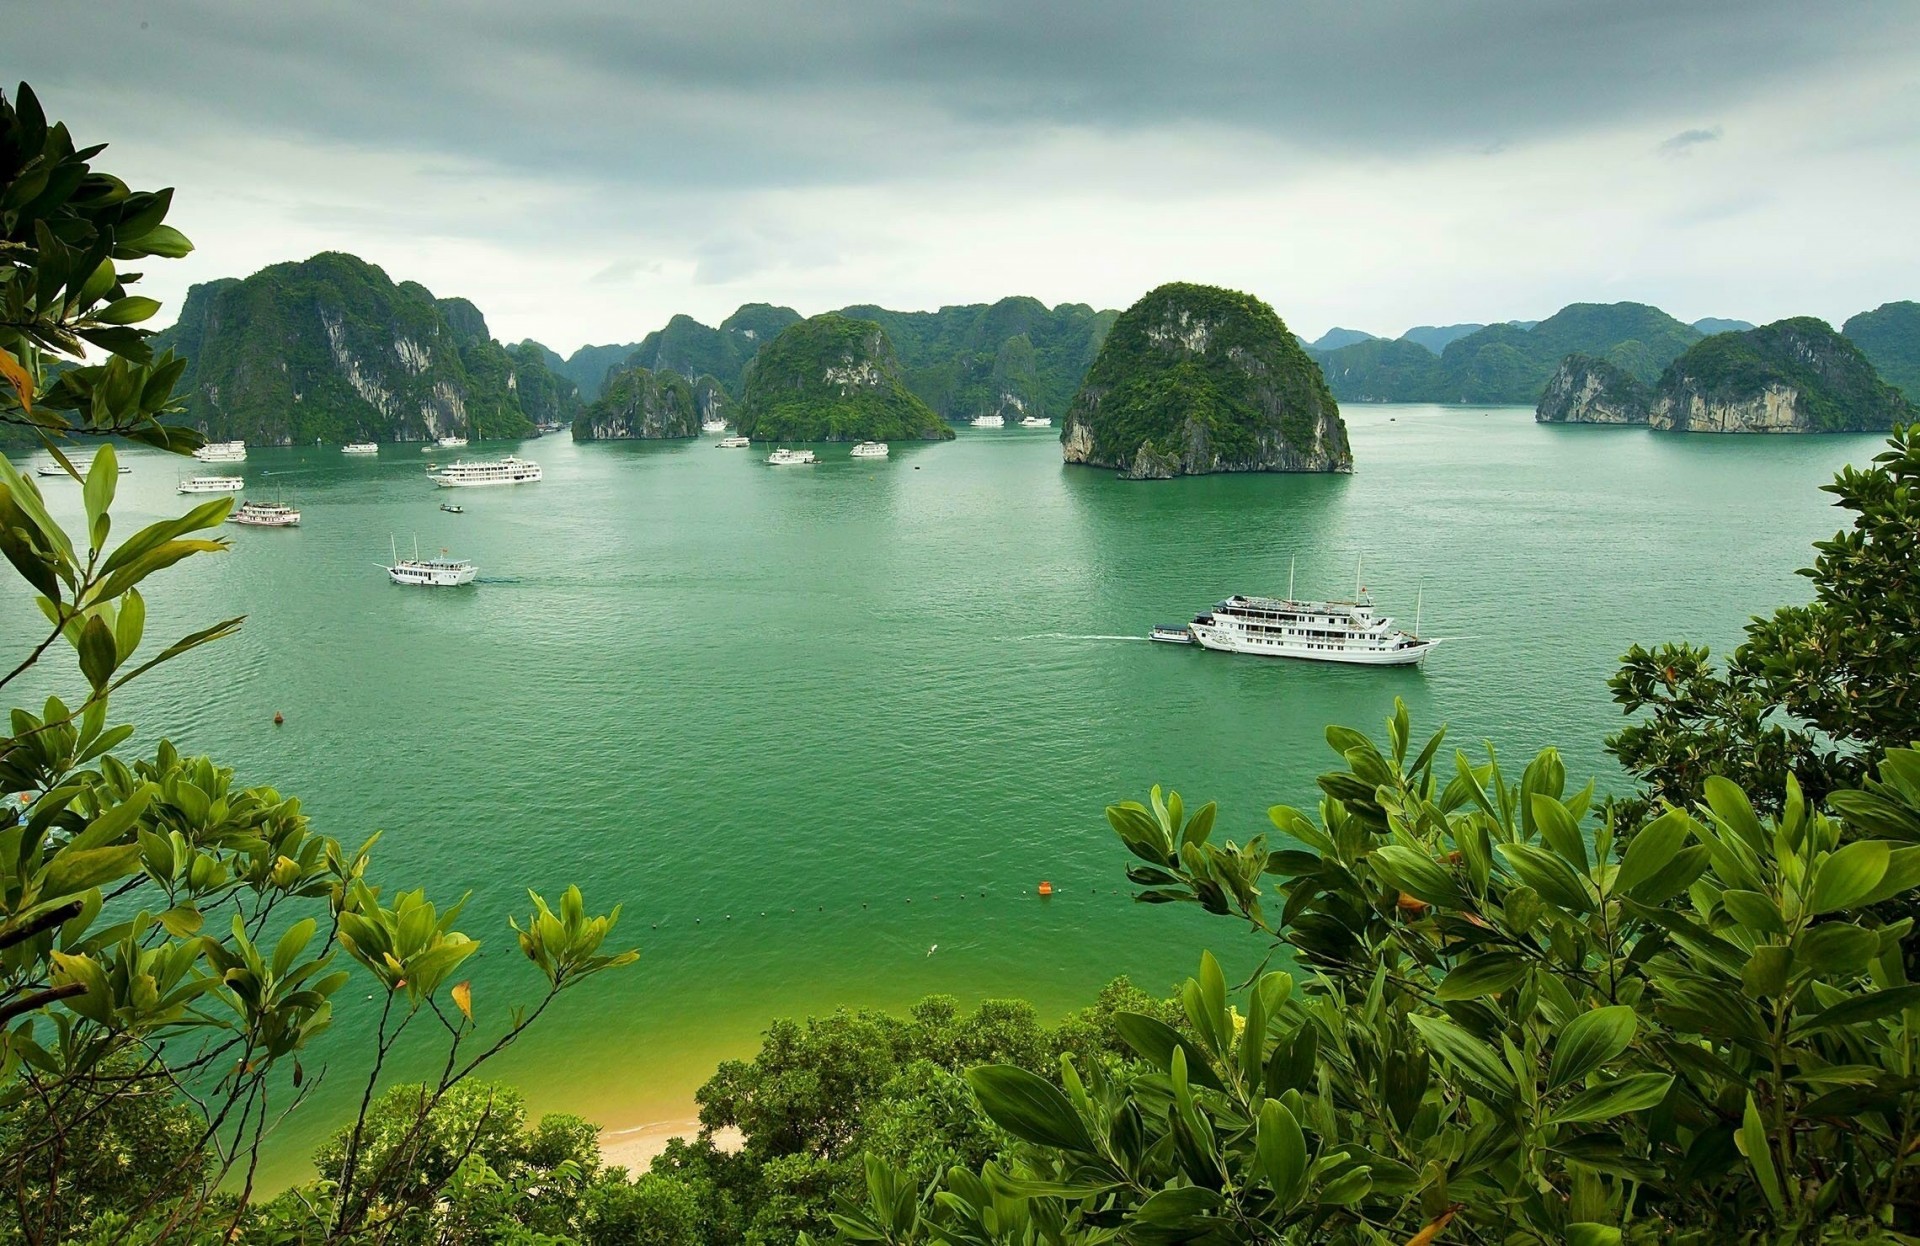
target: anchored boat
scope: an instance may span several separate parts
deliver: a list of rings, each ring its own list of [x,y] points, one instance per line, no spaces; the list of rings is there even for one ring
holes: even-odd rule
[[[243,502],[228,518],[227,522],[248,526],[271,527],[286,527],[299,526],[302,514],[294,507],[278,503],[255,502],[250,500]]]
[[[976,416],[970,422],[971,426],[977,428],[1003,428],[1005,424],[1004,416],[997,414]]]
[[[786,448],[778,448],[770,454],[766,462],[772,465],[809,465],[817,462],[817,457],[812,450],[794,450]]]
[[[238,462],[247,459],[246,444],[243,440],[209,443],[193,451],[194,458],[204,462]]]
[[[751,444],[751,440],[745,435],[733,435],[722,438],[717,444],[718,448],[748,448]]]
[[[198,476],[180,482],[177,491],[183,494],[237,492],[245,488],[245,480],[240,477],[216,476]]]
[[[855,446],[850,452],[850,456],[854,458],[866,458],[875,459],[888,457],[890,451],[887,443],[870,441],[863,441]]]
[[[378,444],[373,442],[356,442],[347,444],[342,447],[342,453],[346,455],[365,456],[378,454],[379,448]]]

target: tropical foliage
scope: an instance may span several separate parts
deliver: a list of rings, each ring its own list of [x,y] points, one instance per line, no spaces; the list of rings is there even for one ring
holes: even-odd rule
[[[733,415],[739,432],[758,441],[810,441],[951,439],[952,428],[905,386],[898,359],[884,330],[875,323],[829,313],[790,325],[761,350],[746,378],[743,396]]]
[[[160,646],[148,636],[142,585],[181,560],[225,551],[212,536],[231,506],[222,498],[113,540],[117,451],[103,441],[83,476],[64,452],[72,437],[113,435],[177,451],[200,444],[194,432],[169,422],[182,360],[154,354],[139,324],[158,310],[121,263],[184,254],[191,244],[165,222],[171,192],[136,192],[90,164],[102,147],[77,148],[25,86],[0,106],[0,420],[31,433],[78,481],[85,527],[72,533],[52,517],[34,483],[0,458],[0,550],[47,623],[43,635],[9,638],[1,689],[29,675],[69,691],[11,711],[0,749],[0,826],[0,1187],[9,1203],[0,1240],[159,1240],[224,1236],[243,1220],[264,1136],[310,1089],[310,1044],[331,1022],[333,997],[356,975],[382,1000],[365,1094],[311,1241],[380,1232],[435,1194],[409,1175],[433,1109],[536,1020],[556,997],[636,954],[602,949],[618,914],[590,915],[575,888],[553,909],[537,895],[517,941],[537,985],[522,1008],[475,997],[463,975],[481,945],[456,927],[461,907],[372,883],[370,839],[355,849],[315,830],[297,801],[162,741],[141,757],[121,752],[135,728],[112,721],[111,698],[145,671],[231,633],[242,621],[230,618]],[[387,1055],[413,1027],[438,1029],[445,1065],[375,1165],[366,1115]]]

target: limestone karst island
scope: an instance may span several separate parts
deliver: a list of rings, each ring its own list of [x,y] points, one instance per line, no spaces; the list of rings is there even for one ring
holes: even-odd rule
[[[395,4],[11,5],[0,120],[0,1246],[1900,1246],[1920,1242],[1920,237],[1920,10],[1911,5],[1138,5]]]

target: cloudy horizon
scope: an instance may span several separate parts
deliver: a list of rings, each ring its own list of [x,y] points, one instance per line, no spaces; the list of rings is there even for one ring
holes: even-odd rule
[[[173,318],[188,285],[338,249],[482,308],[496,337],[539,339],[555,349],[637,340],[678,312],[714,325],[743,302],[783,303],[807,314],[861,302],[908,310],[1022,295],[1119,308],[1168,279],[1217,283],[1257,293],[1309,339],[1336,325],[1392,336],[1413,325],[1543,318],[1570,301],[1647,301],[1685,320],[1818,315],[1834,323],[1887,301],[1920,297],[1920,245],[1909,220],[1920,189],[1920,7],[1855,1],[1832,5],[1468,0],[1446,3],[997,4],[707,4],[697,9],[588,3],[255,6],[238,0],[33,6],[7,0],[13,79],[24,79],[81,144],[110,143],[98,165],[141,187],[176,186],[174,219],[199,248],[188,260],[151,266],[146,284]]]

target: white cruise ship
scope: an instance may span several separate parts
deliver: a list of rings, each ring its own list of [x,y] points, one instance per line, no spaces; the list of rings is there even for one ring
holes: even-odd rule
[[[473,487],[493,485],[512,485],[537,482],[543,478],[542,468],[536,463],[509,456],[499,461],[477,462],[457,461],[437,471],[430,472],[429,478],[439,487]]]
[[[183,494],[238,492],[246,486],[242,477],[214,476],[198,476],[181,481],[176,491]]]
[[[702,432],[706,434],[722,434],[727,432],[729,426],[724,419],[710,419],[703,422],[701,426]]]
[[[849,455],[854,458],[868,458],[875,459],[888,457],[890,450],[888,444],[883,442],[864,441],[854,446]]]
[[[248,526],[273,527],[291,527],[300,525],[301,513],[295,508],[286,504],[257,502],[249,500],[244,502],[228,517],[227,522]]]
[[[1237,595],[1218,603],[1212,610],[1195,616],[1188,629],[1200,646],[1217,651],[1363,665],[1392,666],[1418,665],[1439,642],[1393,627],[1393,619],[1376,613],[1370,596],[1362,590],[1352,602],[1320,602]]]
[[[1005,424],[1004,416],[997,414],[977,416],[970,421],[971,426],[977,428],[1004,428]]]
[[[209,443],[193,451],[194,458],[204,462],[239,462],[247,459],[246,443],[242,440],[223,442]]]
[[[773,465],[809,465],[817,462],[817,457],[812,450],[794,450],[786,448],[778,448],[769,455],[766,462]]]
[[[1028,416],[1019,421],[1020,427],[1033,428],[1051,428],[1053,422],[1050,417]]]
[[[748,448],[751,444],[750,438],[743,435],[732,435],[721,439],[717,444],[717,448]]]
[[[469,443],[467,437],[456,435],[448,435],[438,438],[436,444],[438,448],[447,449],[453,449],[466,448]]]
[[[342,453],[346,455],[364,456],[377,455],[379,451],[378,443],[371,442],[356,442],[347,444],[342,447]]]
[[[49,460],[37,466],[37,474],[42,477],[68,477],[67,471],[56,461]],[[84,478],[89,474],[94,456],[88,455],[81,456],[67,455],[68,459],[80,477]],[[120,465],[117,472],[122,475],[130,474],[132,470],[131,466]]]
[[[469,560],[446,558],[424,559],[419,556],[416,540],[414,555],[408,559],[398,559],[396,545],[393,562],[385,567],[393,583],[411,586],[440,587],[453,587],[471,584],[477,576],[478,567]]]

